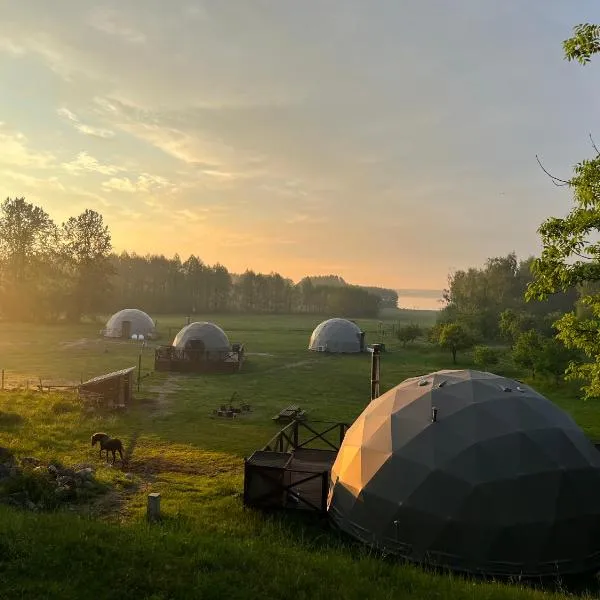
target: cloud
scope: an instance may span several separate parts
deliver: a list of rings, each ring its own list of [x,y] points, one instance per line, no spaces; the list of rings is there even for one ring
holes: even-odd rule
[[[0,169],[0,175],[3,179],[7,179],[18,183],[20,189],[23,187],[30,190],[42,190],[65,191],[65,187],[56,176],[44,177],[37,177],[18,171],[13,171],[6,169]]]
[[[55,158],[50,152],[39,152],[31,149],[27,138],[23,133],[11,130],[4,123],[0,122],[0,165],[7,165],[15,167],[25,167],[37,169],[46,169],[54,163]]]
[[[118,178],[114,177],[102,183],[102,187],[108,191],[116,191],[128,193],[147,193],[154,192],[168,188],[174,189],[172,185],[166,178],[145,173],[141,173],[135,181],[128,177]]]
[[[132,44],[142,44],[146,42],[146,36],[141,32],[126,24],[122,15],[117,10],[101,7],[95,9],[90,16],[88,21],[93,28],[103,33],[113,36],[119,37]]]
[[[104,139],[109,139],[114,137],[115,133],[108,129],[90,126],[82,123],[75,114],[68,109],[63,107],[58,109],[57,114],[73,123],[76,130],[83,134]]]
[[[80,175],[86,172],[93,172],[105,175],[113,175],[126,170],[124,168],[113,165],[103,164],[95,158],[90,155],[85,151],[83,151],[77,154],[76,158],[69,162],[66,162],[62,164],[63,169],[73,175]]]

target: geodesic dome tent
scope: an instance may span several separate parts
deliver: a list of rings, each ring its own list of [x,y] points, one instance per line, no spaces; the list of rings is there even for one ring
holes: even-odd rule
[[[124,309],[114,314],[113,314],[107,322],[102,333],[105,337],[118,338],[129,338],[133,335],[139,336],[140,334],[147,337],[155,332],[155,324],[148,314],[138,309]]]
[[[364,334],[356,324],[346,319],[338,318],[332,318],[321,323],[315,328],[311,336],[309,344],[309,350],[336,353],[356,353],[364,351]]]
[[[180,330],[175,337],[172,345],[179,349],[194,350],[208,352],[229,352],[231,348],[229,340],[226,334],[220,327],[213,323],[207,322],[194,322],[187,325]]]
[[[487,372],[447,370],[407,380],[371,402],[348,431],[333,466],[328,502],[329,516],[341,529],[369,545],[414,561],[471,572],[536,576],[582,572],[600,567],[600,453],[568,415],[529,386]]]

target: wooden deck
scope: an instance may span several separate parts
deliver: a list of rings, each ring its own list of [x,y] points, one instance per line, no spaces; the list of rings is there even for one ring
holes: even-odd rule
[[[255,452],[245,460],[244,503],[248,506],[265,509],[280,508],[313,511],[325,513],[329,488],[330,472],[337,455],[339,445],[323,436],[330,433],[341,441],[348,425],[336,423],[319,432],[305,422],[296,422],[285,428],[264,448]],[[308,448],[306,444],[314,444],[326,442],[327,448]],[[301,431],[310,436],[303,443],[300,438]]]
[[[286,500],[285,507],[303,510],[314,510],[311,506],[297,499],[296,495],[308,501],[313,505],[320,506],[326,502],[331,469],[337,455],[336,451],[320,450],[314,450],[299,448],[293,452],[287,466],[290,473],[290,481],[291,487]],[[309,475],[326,473],[326,477],[313,478],[303,482]],[[324,480],[328,484],[323,488]]]

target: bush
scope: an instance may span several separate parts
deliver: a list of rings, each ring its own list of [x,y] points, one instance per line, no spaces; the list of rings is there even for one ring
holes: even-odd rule
[[[473,354],[473,361],[476,366],[480,367],[484,370],[491,366],[498,364],[499,360],[498,353],[492,348],[488,346],[481,345],[474,347]]]

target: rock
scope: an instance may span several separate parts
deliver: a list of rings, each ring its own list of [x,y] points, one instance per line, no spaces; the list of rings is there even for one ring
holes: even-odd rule
[[[59,472],[58,468],[54,464],[50,464],[47,468],[48,471],[51,476],[56,477],[58,476]]]
[[[0,447],[0,464],[11,465],[15,464],[16,462],[15,458],[13,454],[9,449],[4,447]]]
[[[37,505],[33,502],[30,500],[28,498],[25,504],[25,507],[29,510],[33,511],[37,511],[38,509]]]
[[[92,480],[94,477],[94,471],[92,468],[88,467],[76,471],[76,476],[82,480],[87,481]]]
[[[93,465],[89,463],[82,463],[80,464],[76,464],[71,467],[73,471],[77,472],[84,469],[92,469],[92,471],[96,471]]]
[[[76,486],[76,482],[74,478],[70,476],[61,475],[57,477],[57,483],[59,487],[69,488],[70,489],[74,489]]]
[[[74,469],[68,468],[61,468],[63,469],[59,469],[59,475],[73,478],[76,476],[76,472]]]
[[[96,488],[96,484],[92,481],[91,480],[87,480],[82,483],[82,487],[86,489],[91,490]]]
[[[75,490],[76,489],[64,486],[58,486],[55,491],[55,495],[61,500],[67,500],[73,498],[75,495]]]
[[[21,459],[21,465],[25,467],[28,466],[32,467],[36,467],[40,466],[42,461],[34,457],[25,457]]]
[[[129,480],[133,480],[134,478],[134,474],[130,472],[126,473],[125,473],[124,477]]]

